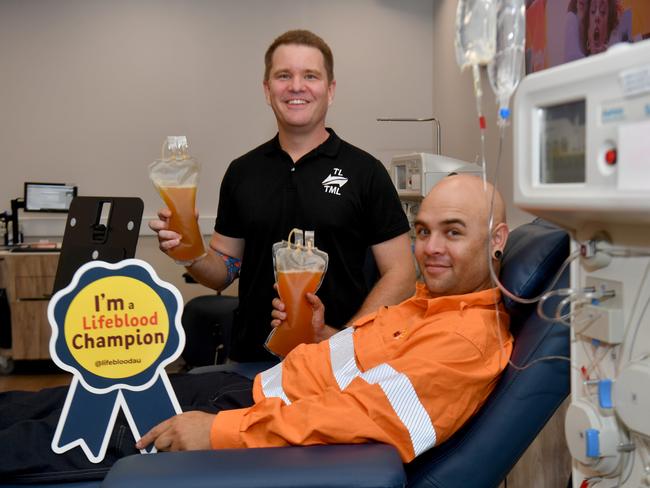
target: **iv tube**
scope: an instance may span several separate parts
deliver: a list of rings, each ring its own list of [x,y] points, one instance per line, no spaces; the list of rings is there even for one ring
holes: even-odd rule
[[[485,149],[485,136],[486,122],[481,108],[482,95],[480,66],[485,65],[493,59],[496,49],[496,5],[495,0],[459,0],[456,15],[456,30],[455,43],[457,63],[462,70],[469,66],[472,67],[473,81],[481,139],[481,163],[484,187],[487,188],[487,184]]]
[[[498,287],[505,296],[516,302],[523,304],[532,304],[537,302],[555,286],[564,271],[569,264],[580,256],[580,251],[575,251],[568,256],[558,271],[545,291],[532,298],[525,298],[517,296],[510,291],[500,282],[490,256],[492,256],[491,239],[487,239],[487,249],[489,269],[492,280]],[[499,147],[494,179],[492,183],[496,192],[499,168],[502,157],[503,142],[505,137],[505,126],[501,126],[499,132]],[[494,215],[494,193],[492,193],[488,221],[488,236],[490,236],[492,231]]]
[[[482,111],[482,95],[481,78],[479,66],[475,64],[472,67],[476,105],[480,131],[481,153],[481,161],[482,177],[485,191],[487,188],[487,172],[485,152],[485,143],[486,121]]]
[[[496,273],[492,259],[491,237],[494,218],[494,204],[497,185],[499,168],[502,157],[502,151],[505,134],[505,126],[500,126],[499,148],[494,177],[492,183],[494,190],[490,198],[491,198],[487,223],[488,227],[486,250],[489,270],[492,280],[503,294],[514,301],[524,304],[531,304],[537,302],[553,288],[562,275],[567,266],[575,259],[580,256],[578,251],[569,255],[555,275],[546,290],[536,297],[532,298],[524,298],[516,296],[506,288],[500,281]],[[543,356],[521,366],[514,364],[509,357],[508,364],[514,369],[520,371],[527,369],[537,363],[548,360],[561,360],[570,362],[570,358],[562,356]],[[500,347],[500,358],[503,354],[503,349],[499,316],[498,303],[495,310],[497,322],[496,330]]]

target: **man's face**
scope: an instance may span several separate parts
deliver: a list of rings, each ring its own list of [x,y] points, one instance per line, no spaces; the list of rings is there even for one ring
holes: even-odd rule
[[[490,282],[487,253],[487,215],[481,187],[478,192],[464,191],[455,183],[449,184],[443,180],[430,193],[422,203],[415,224],[416,237],[415,246],[415,255],[427,288],[433,296],[464,294],[482,290],[490,287]]]
[[[322,53],[316,48],[308,46],[289,44],[279,46],[273,53],[269,79],[264,82],[265,95],[274,112],[280,128],[292,132],[308,133],[320,127],[324,128],[327,109],[334,97],[335,82],[328,82]]]
[[[606,50],[608,41],[607,37],[608,13],[608,0],[592,0],[589,10],[589,23],[588,34],[589,50],[592,55]]]

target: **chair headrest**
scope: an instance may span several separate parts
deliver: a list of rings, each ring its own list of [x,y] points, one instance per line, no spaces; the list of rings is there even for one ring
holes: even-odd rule
[[[555,274],[568,255],[570,238],[565,231],[542,219],[537,219],[532,222],[518,227],[510,233],[504,253],[500,277],[502,284],[510,291],[517,296],[531,298],[541,293]],[[506,308],[511,315],[516,314],[526,307],[504,296],[504,303]]]

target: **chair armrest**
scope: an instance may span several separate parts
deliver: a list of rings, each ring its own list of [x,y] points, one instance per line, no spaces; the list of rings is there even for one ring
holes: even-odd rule
[[[222,487],[235,488],[326,487],[339,488],[396,488],[405,486],[406,478],[401,460],[396,450],[391,446],[380,444],[364,444],[360,445],[330,445],[299,447],[215,450],[128,456],[119,460],[111,469],[102,483],[102,488],[176,488],[180,486],[185,488]]]

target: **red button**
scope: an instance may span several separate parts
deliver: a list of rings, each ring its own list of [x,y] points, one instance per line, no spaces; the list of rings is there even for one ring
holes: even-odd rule
[[[616,164],[617,160],[617,152],[615,149],[611,149],[605,152],[605,160],[607,164],[612,165]]]

